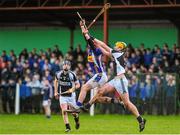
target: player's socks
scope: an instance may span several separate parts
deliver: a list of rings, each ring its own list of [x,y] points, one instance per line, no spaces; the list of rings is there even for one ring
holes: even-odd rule
[[[137,118],[137,119],[140,124],[143,120],[143,118],[139,115]]]
[[[64,125],[66,126],[66,128],[65,132],[69,132],[71,129],[69,123],[68,123]]]
[[[80,125],[79,120],[79,115],[75,115],[77,116],[74,116],[75,124],[76,122],[75,128],[78,129],[79,129]]]
[[[80,107],[82,107],[83,106],[81,102],[77,101],[79,102],[76,102],[76,105]]]

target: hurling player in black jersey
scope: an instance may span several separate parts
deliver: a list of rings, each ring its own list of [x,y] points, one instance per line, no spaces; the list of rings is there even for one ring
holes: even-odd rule
[[[76,95],[74,91],[80,87],[80,85],[79,80],[78,80],[76,75],[70,69],[71,65],[70,61],[66,60],[63,63],[63,70],[60,71],[56,73],[54,85],[55,92],[54,93],[56,99],[59,99],[60,105],[61,110],[62,108],[62,114],[65,126],[66,127],[65,132],[69,132],[71,129],[68,118],[68,113],[65,111],[71,106],[76,106]],[[76,123],[75,128],[78,129],[79,129],[80,124],[79,121],[79,117],[78,113],[72,113],[73,117],[74,115],[75,125]]]

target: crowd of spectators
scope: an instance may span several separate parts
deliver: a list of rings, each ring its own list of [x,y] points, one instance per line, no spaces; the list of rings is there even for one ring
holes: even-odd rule
[[[82,85],[93,75],[86,59],[87,55],[86,50],[84,52],[79,44],[74,50],[71,46],[66,54],[61,53],[60,46],[56,45],[52,48],[48,48],[47,50],[41,50],[39,51],[35,48],[32,50],[23,49],[19,54],[15,53],[12,49],[9,54],[5,50],[1,52],[0,63],[0,73],[1,77],[0,82],[0,99],[2,104],[2,108],[3,112],[8,113],[14,112],[14,106],[16,83],[20,84],[21,112],[37,113],[41,112],[41,102],[42,98],[41,91],[41,82],[45,77],[53,85],[54,76],[56,72],[62,69],[62,63],[64,59],[69,59],[72,65],[72,69],[77,75]],[[156,109],[158,114],[164,114],[164,106],[166,109],[166,114],[173,114],[175,110],[175,102],[178,101],[174,98],[177,94],[178,85],[177,78],[179,78],[180,70],[180,48],[174,44],[171,50],[166,43],[161,49],[157,44],[152,48],[145,48],[143,43],[139,48],[133,48],[133,45],[129,44],[127,50],[125,54],[126,68],[127,74],[129,81],[129,91],[130,99],[138,106],[142,113],[146,112],[151,115]],[[104,64],[109,78],[110,79],[113,75],[114,66],[112,61],[108,60],[110,61]],[[59,106],[55,104],[54,108],[56,111]],[[168,105],[172,108],[168,109]],[[103,109],[106,110],[108,106]],[[58,105],[57,101],[53,101],[57,103]]]

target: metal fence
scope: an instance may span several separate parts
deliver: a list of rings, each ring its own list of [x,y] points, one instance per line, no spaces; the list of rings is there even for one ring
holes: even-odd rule
[[[180,92],[180,82],[179,75],[175,74],[135,74],[131,75],[128,75],[129,85],[128,89],[131,102],[135,104],[141,114],[158,115],[166,115],[179,114],[180,102],[179,98]],[[95,108],[95,112],[98,113],[115,113],[128,114],[131,112],[125,111],[118,105],[110,104],[97,104]],[[110,94],[106,96],[109,96],[114,97],[114,94]]]
[[[180,94],[180,86],[179,88],[180,82],[179,75],[175,74],[135,74],[131,75],[127,75],[129,82],[129,89],[128,87],[130,99],[137,107],[141,114],[164,115],[179,114],[180,106],[180,102],[179,98]],[[36,86],[37,87],[31,87],[27,86],[27,84],[22,82],[19,87],[20,107],[20,113],[43,113],[42,102],[42,92],[40,88]],[[15,111],[16,86],[16,84],[10,81],[8,84],[1,82],[0,91],[0,113],[14,113]],[[111,113],[126,114],[131,113],[123,110],[118,104],[101,104],[97,103],[95,106],[95,113]],[[59,102],[53,98],[52,101],[51,109],[53,113],[59,113]],[[116,96],[116,94],[110,94],[106,96],[112,97]],[[88,101],[89,96],[88,94],[87,99]]]

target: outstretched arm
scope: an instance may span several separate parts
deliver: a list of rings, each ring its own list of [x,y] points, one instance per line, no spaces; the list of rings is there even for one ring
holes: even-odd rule
[[[92,50],[95,50],[96,49],[93,41],[92,41],[88,31],[85,27],[84,25],[85,23],[85,19],[84,21],[80,21],[80,27],[84,36],[85,39],[88,44]]]
[[[110,57],[111,55],[111,48],[107,46],[109,45],[107,45],[103,42],[95,38],[94,40],[93,40],[95,45],[97,45],[104,53],[106,55]],[[103,51],[103,50],[104,50],[105,51]]]
[[[90,36],[88,31],[89,30],[85,29],[84,25],[81,24],[84,22],[80,22],[81,29],[84,36],[91,48],[96,48],[93,46],[95,46],[101,49],[102,53],[105,55],[109,56],[110,57],[111,56],[110,49],[112,48],[110,48],[103,42],[99,40],[94,38],[95,37]]]

